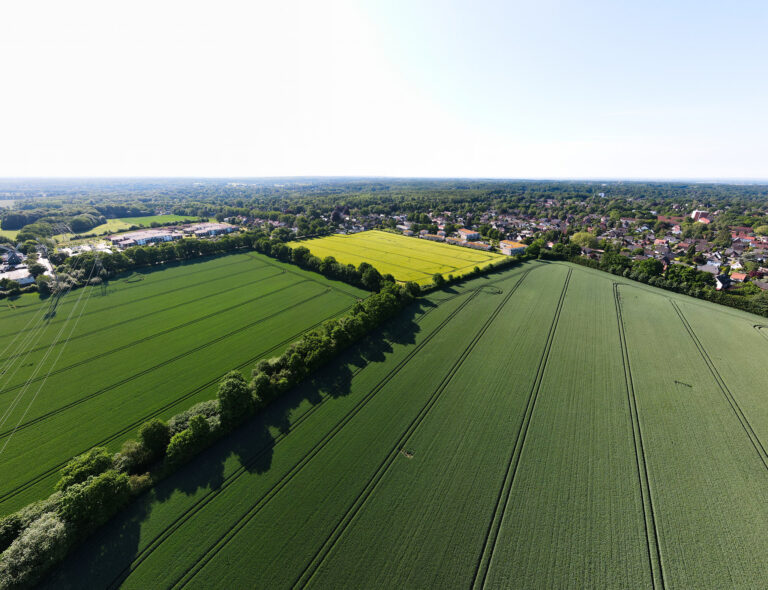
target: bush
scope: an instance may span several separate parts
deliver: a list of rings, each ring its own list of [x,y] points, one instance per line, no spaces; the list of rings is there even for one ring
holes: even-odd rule
[[[46,512],[28,526],[0,557],[0,588],[9,589],[30,587],[40,580],[50,567],[64,556],[68,549],[70,541],[70,532],[65,522],[54,512]]]
[[[112,467],[112,456],[106,448],[102,447],[96,447],[81,455],[80,455],[69,461],[61,471],[61,478],[54,489],[63,490],[74,484],[80,483],[86,480],[90,476],[99,474]]]
[[[142,424],[139,430],[139,437],[141,442],[153,459],[163,454],[170,440],[170,430],[168,424],[157,418],[151,420]]]
[[[71,485],[62,496],[59,512],[66,522],[72,524],[79,533],[86,534],[106,521],[126,503],[130,495],[129,479],[127,475],[111,469],[98,475],[89,477],[85,482]]]
[[[129,487],[131,495],[136,495],[140,493],[149,488],[152,484],[152,480],[151,476],[147,473],[140,475],[133,475],[129,476]]]
[[[8,548],[24,529],[46,512],[55,511],[58,507],[61,496],[61,492],[56,492],[46,499],[28,505],[18,511],[0,519],[0,552]]]
[[[222,423],[226,428],[230,428],[237,424],[252,413],[255,408],[255,403],[247,383],[241,374],[236,371],[232,371],[226,375],[220,384],[218,392],[218,398]]]
[[[178,433],[173,435],[168,446],[166,456],[168,464],[175,467],[184,463],[206,446],[211,436],[211,429],[207,419],[201,415],[195,415],[189,421],[189,427]]]
[[[262,405],[272,398],[273,391],[271,385],[270,377],[265,372],[259,371],[258,369],[254,369],[254,375],[251,384],[252,393],[254,400],[257,405]]]
[[[133,440],[126,440],[123,444],[119,453],[116,454],[113,459],[113,465],[116,470],[126,473],[136,473],[142,471],[151,459],[151,454],[143,443]]]
[[[196,416],[200,415],[208,419],[214,418],[219,416],[220,412],[219,404],[218,400],[208,400],[194,405],[187,410],[174,416],[168,421],[169,431],[171,437],[187,429],[192,418]]]

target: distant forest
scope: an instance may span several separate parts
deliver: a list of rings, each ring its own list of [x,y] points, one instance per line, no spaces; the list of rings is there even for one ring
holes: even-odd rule
[[[66,231],[85,232],[111,218],[153,215],[159,212],[219,219],[235,216],[282,221],[288,225],[302,227],[304,233],[347,215],[358,217],[404,215],[417,222],[422,214],[447,211],[470,222],[486,212],[564,219],[571,215],[595,214],[653,220],[659,215],[675,215],[696,208],[722,211],[722,223],[755,224],[768,214],[768,185],[665,182],[579,181],[528,181],[441,179],[274,178],[270,179],[162,179],[0,180],[0,199],[14,200],[13,207],[0,212],[0,230],[23,230],[21,239],[40,239]]]

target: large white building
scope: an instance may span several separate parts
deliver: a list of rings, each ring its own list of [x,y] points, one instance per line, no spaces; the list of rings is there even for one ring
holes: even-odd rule
[[[502,253],[506,255],[513,255],[525,252],[526,248],[525,244],[513,241],[505,240],[499,241],[499,248]]]

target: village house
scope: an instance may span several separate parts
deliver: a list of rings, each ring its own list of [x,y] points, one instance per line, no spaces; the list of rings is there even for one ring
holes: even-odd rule
[[[748,275],[745,273],[736,272],[732,272],[730,276],[731,280],[737,282],[742,282],[746,279]]]
[[[525,244],[519,242],[507,240],[503,240],[499,242],[499,248],[501,253],[509,256],[525,252],[526,246]]]

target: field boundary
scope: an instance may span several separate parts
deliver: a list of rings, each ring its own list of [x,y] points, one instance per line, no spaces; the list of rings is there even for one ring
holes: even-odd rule
[[[364,297],[348,292],[337,285],[340,281],[325,277],[323,277],[326,282],[320,281],[312,275],[320,274],[297,266],[303,272],[298,272],[290,268],[285,268],[276,263],[271,259],[267,258],[263,262],[267,265],[275,267],[280,269],[284,272],[298,276],[304,279],[335,291],[357,300],[363,299]],[[253,260],[260,261],[260,259],[251,252],[245,252],[244,254]],[[282,262],[281,263],[289,267],[292,263]],[[371,293],[365,293],[366,298]],[[262,254],[259,256],[266,256]]]
[[[353,306],[349,305],[291,336],[254,356],[188,392],[170,401],[161,407],[142,417],[106,438],[94,443],[90,446],[75,455],[85,452],[94,446],[102,446],[110,443],[131,430],[139,426],[145,421],[154,417],[214,385],[226,375],[230,370],[240,370],[252,364],[293,341],[297,339],[302,335],[320,326],[325,322],[346,312]],[[42,481],[66,465],[68,460],[57,464],[24,483],[0,495],[0,504]]]
[[[116,578],[110,583],[110,588],[118,587],[122,580],[151,555],[160,545],[193,516],[203,508],[247,471],[248,467],[266,452],[270,450],[281,442],[290,434],[296,431],[299,426],[322,406],[330,398],[326,396],[319,403],[314,405],[283,433],[279,435],[267,446],[260,450],[234,472],[225,478],[222,484],[217,488],[211,490],[185,511],[159,535],[157,535],[129,566],[120,572]],[[386,375],[343,417],[336,424],[332,430],[345,420],[348,421],[366,404],[440,331],[473,299],[476,293],[471,290],[460,295],[470,295],[467,299],[431,332]],[[311,449],[299,462],[300,463],[315,449]],[[262,499],[272,492],[271,488],[263,494]],[[366,367],[362,367],[353,374],[358,375]],[[252,506],[243,518],[255,507]],[[281,479],[273,487],[281,484]],[[436,309],[432,307],[427,313]],[[296,468],[297,463],[290,471]],[[322,439],[317,444],[323,443]]]
[[[699,352],[723,395],[733,411],[750,440],[765,468],[768,469],[768,453],[750,423],[728,386],[716,367],[714,362],[709,355],[682,311],[679,307],[676,302],[670,300],[671,304]]]
[[[625,381],[625,385],[629,407],[638,477],[641,493],[648,560],[653,588],[666,588],[661,550],[648,468],[637,404],[627,343],[619,287],[621,283],[613,282],[614,301],[616,312]]]
[[[535,406],[541,386],[549,356],[573,270],[569,268],[566,276],[540,359],[532,386],[528,395],[525,410],[518,429],[515,444],[507,466],[505,476],[498,494],[492,517],[489,523],[483,547],[476,565],[472,586],[474,588],[485,586],[508,504]]]
[[[480,340],[525,279],[530,271],[529,269],[518,279],[484,323],[443,378],[424,406],[406,429],[371,477],[345,514],[328,536],[326,540],[307,565],[304,570],[294,582],[292,588],[304,587],[309,583],[372,494],[396,460],[404,447],[430,412],[465,361],[470,355]]]

